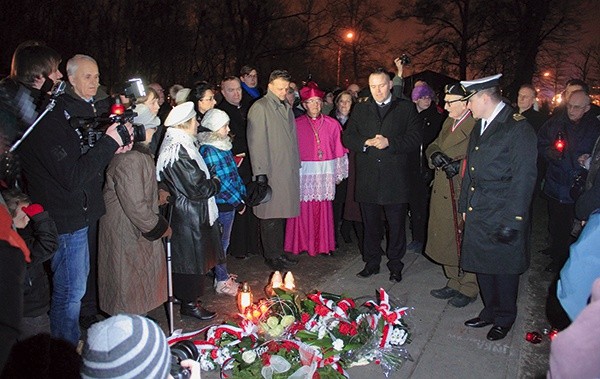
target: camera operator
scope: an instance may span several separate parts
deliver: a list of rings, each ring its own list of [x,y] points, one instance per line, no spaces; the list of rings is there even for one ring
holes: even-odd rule
[[[133,144],[123,145],[122,138],[117,129],[118,124],[111,125],[93,147],[83,153],[79,135],[69,121],[72,117],[96,117],[95,98],[99,83],[98,66],[93,58],[83,55],[76,55],[67,62],[67,74],[71,86],[64,95],[59,96],[54,110],[46,115],[20,147],[24,180],[28,194],[34,202],[42,204],[56,222],[59,235],[59,247],[51,262],[53,277],[53,292],[50,312],[51,332],[54,337],[62,338],[76,345],[80,337],[79,322],[81,300],[86,290],[86,282],[90,268],[88,237],[88,228],[94,228],[104,211],[102,192],[104,171],[114,154],[129,151]],[[132,134],[132,127],[128,125],[127,132]]]
[[[60,55],[54,50],[38,41],[27,41],[20,44],[15,51],[12,58],[11,71],[10,76],[0,81],[0,134],[7,145],[0,150],[0,188],[10,188],[14,187],[19,176],[17,158],[13,153],[9,153],[8,149],[35,119],[39,111],[46,105],[48,98],[48,93],[56,82],[63,77],[57,67],[61,61]]]

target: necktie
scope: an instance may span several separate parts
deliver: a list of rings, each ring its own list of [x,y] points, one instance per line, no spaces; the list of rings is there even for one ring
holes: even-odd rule
[[[487,120],[483,120],[482,125],[481,133],[480,135],[484,133],[484,132],[487,127]]]

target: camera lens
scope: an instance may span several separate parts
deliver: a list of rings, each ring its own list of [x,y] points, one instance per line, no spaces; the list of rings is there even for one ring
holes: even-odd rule
[[[196,347],[192,341],[188,340],[184,340],[177,343],[170,347],[171,359],[171,365],[170,374],[176,379],[182,379],[189,378],[191,374],[189,370],[185,369],[180,366],[181,361],[188,359],[196,360],[197,361],[199,357],[199,353]]]

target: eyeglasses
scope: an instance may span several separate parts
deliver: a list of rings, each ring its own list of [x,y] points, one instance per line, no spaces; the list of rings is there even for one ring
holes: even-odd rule
[[[463,99],[455,99],[457,100],[445,101],[445,103],[449,105],[454,103],[456,102],[467,101]]]

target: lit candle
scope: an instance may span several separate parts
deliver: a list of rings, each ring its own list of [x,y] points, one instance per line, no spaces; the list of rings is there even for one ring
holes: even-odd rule
[[[274,289],[277,288],[281,288],[282,284],[282,276],[280,272],[279,271],[275,271],[272,277],[271,283],[271,287]]]
[[[238,308],[241,313],[245,313],[244,312],[252,303],[252,294],[249,286],[247,282],[244,282],[241,289],[238,293]]]
[[[295,290],[295,283],[293,275],[291,271],[289,272],[287,272],[284,278],[284,288],[291,291]]]

